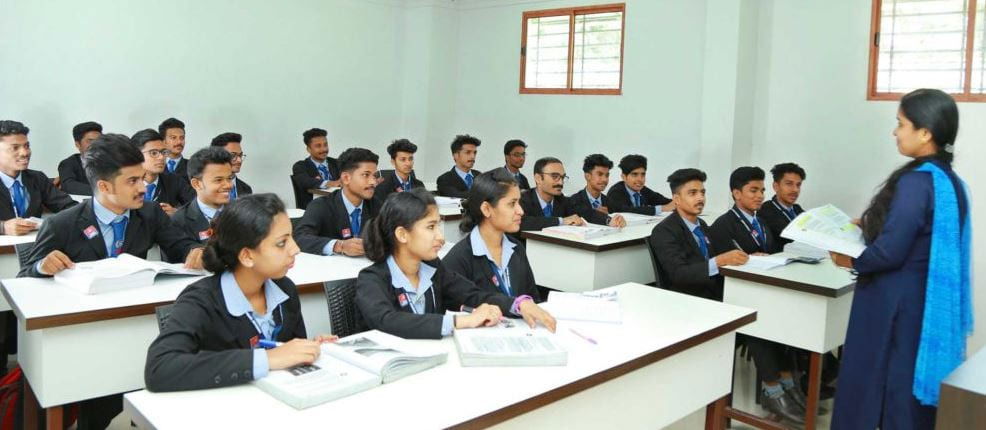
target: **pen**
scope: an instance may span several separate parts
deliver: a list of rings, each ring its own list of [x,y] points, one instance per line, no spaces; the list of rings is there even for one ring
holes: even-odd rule
[[[277,347],[277,343],[275,341],[263,339],[258,340],[258,346],[265,349],[272,349]]]
[[[574,329],[570,327],[570,331],[574,334],[590,343],[594,345],[598,345],[597,341],[578,332]]]

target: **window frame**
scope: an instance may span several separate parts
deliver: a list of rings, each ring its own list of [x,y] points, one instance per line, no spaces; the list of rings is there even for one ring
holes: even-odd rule
[[[882,0],[872,0],[871,21],[871,30],[869,34],[869,57],[867,87],[867,101],[899,101],[906,93],[892,92],[878,92],[876,88],[877,73],[879,69],[879,55],[880,29],[882,13]],[[958,102],[986,102],[986,94],[975,94],[971,92],[973,61],[975,46],[975,29],[978,3],[985,0],[967,0],[968,11],[967,16],[966,44],[964,48],[965,54],[964,88],[962,93],[951,93],[952,97]]]
[[[554,94],[577,95],[622,95],[624,63],[626,3],[614,3],[599,5],[539,10],[522,12],[522,21],[520,67],[519,90],[520,94]],[[591,88],[573,88],[575,36],[575,16],[607,12],[621,12],[620,65],[619,87],[611,89]],[[569,17],[568,63],[567,70],[567,88],[525,88],[527,51],[527,24],[529,19],[533,18],[565,16]]]

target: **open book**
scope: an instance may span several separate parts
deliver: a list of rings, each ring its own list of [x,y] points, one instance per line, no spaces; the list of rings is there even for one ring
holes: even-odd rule
[[[447,352],[440,347],[409,343],[403,339],[375,330],[344,337],[335,343],[322,345],[320,358],[311,365],[271,371],[267,376],[253,382],[262,390],[281,401],[298,409],[302,409],[357,393],[439,365],[447,361]]]
[[[612,294],[604,295],[597,294],[600,290],[583,293],[576,293],[556,291],[551,291],[546,302],[540,304],[540,306],[558,320],[585,321],[593,322],[622,323],[621,307],[618,299],[617,290],[613,289]]]
[[[782,231],[781,236],[786,238],[829,251],[836,252],[854,257],[858,257],[866,247],[862,234],[862,230],[852,222],[851,218],[835,206],[831,204],[812,209],[799,215]]]
[[[640,214],[629,212],[618,212],[611,214],[612,216],[619,215],[624,218],[628,227],[633,226],[649,224],[655,224],[663,220],[664,216],[653,216]]]
[[[567,364],[567,352],[558,342],[555,334],[540,325],[532,329],[521,319],[504,319],[498,326],[470,329],[454,330],[454,338],[459,356],[460,364],[465,367],[476,366],[563,366]]]
[[[94,261],[76,263],[74,268],[61,271],[54,276],[55,281],[73,288],[85,294],[97,294],[115,291],[149,286],[153,285],[155,277],[160,274],[167,275],[204,276],[209,274],[208,271],[184,268],[182,263],[171,264],[158,261],[148,261],[132,255],[124,253],[115,258],[110,258]]]
[[[768,270],[795,262],[811,264],[816,264],[820,262],[822,258],[803,256],[783,252],[766,256],[750,255],[748,262],[742,266],[762,270]]]
[[[580,226],[566,225],[558,226],[546,227],[541,231],[570,239],[581,240],[585,240],[597,238],[619,232],[618,228],[587,223],[586,225]]]

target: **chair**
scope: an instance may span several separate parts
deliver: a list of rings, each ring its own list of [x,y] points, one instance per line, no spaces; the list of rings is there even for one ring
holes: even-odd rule
[[[652,240],[652,236],[645,237],[645,242],[652,265],[655,277],[655,284],[658,288],[667,289],[669,288],[671,284],[670,279],[661,266],[655,251],[656,247]]]
[[[174,306],[173,304],[169,304],[156,307],[155,312],[160,332],[163,332],[166,326],[167,321]]]
[[[330,281],[323,284],[326,296],[331,330],[332,334],[342,337],[365,331],[366,327],[355,303],[356,288],[357,284],[355,279]]]
[[[27,259],[34,244],[35,243],[28,243],[26,244],[20,244],[14,245],[14,250],[18,260],[19,266],[22,269],[28,265]]]

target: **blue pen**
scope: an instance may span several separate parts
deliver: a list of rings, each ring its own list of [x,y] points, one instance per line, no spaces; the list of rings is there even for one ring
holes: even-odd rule
[[[275,341],[263,339],[259,339],[258,346],[265,349],[272,349],[277,347],[277,343]]]

